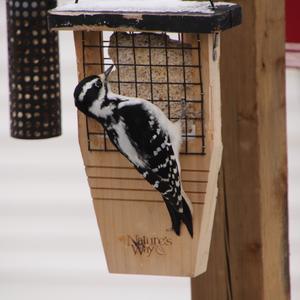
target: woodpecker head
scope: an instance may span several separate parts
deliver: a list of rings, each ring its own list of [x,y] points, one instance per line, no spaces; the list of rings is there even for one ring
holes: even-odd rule
[[[97,75],[93,75],[86,77],[79,82],[74,91],[75,106],[81,111],[89,116],[91,113],[91,108],[96,101],[103,102],[109,90],[108,78],[113,68],[113,64],[103,74]]]

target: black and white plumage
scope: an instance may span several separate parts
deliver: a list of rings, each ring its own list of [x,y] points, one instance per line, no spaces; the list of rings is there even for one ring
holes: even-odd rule
[[[192,207],[189,199],[183,190],[180,175],[180,170],[179,153],[181,142],[181,133],[180,122],[172,123],[159,108],[147,100],[119,95],[112,92],[107,78],[112,69],[112,66],[103,74],[90,76],[83,79],[77,86],[74,92],[75,104],[79,110],[88,116],[93,118],[100,122],[105,129],[111,141],[115,146],[135,167],[143,176],[156,190],[160,192],[169,212],[172,223],[172,228],[178,236],[180,233],[180,227],[182,221],[185,224],[191,236],[193,236],[192,213]]]

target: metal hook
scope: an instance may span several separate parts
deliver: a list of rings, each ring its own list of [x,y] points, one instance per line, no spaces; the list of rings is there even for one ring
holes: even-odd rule
[[[213,55],[213,60],[214,62],[217,58],[217,54],[218,40],[218,36],[219,32],[215,32],[214,35],[213,46],[212,57]]]
[[[215,10],[215,6],[213,0],[209,0],[211,4],[212,9]]]
[[[185,119],[187,115],[187,106],[186,99],[182,98],[181,101],[181,114],[180,118],[183,119]]]

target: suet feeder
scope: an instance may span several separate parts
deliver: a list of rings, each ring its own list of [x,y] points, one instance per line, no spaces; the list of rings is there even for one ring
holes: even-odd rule
[[[161,108],[172,121],[181,120],[183,141],[180,156],[183,186],[193,204],[194,237],[191,238],[185,227],[181,226],[181,235],[177,236],[170,228],[170,219],[160,194],[152,188],[123,156],[117,152],[98,123],[78,112],[79,141],[93,200],[109,271],[113,273],[123,273],[186,276],[194,277],[206,271],[217,193],[217,179],[222,157],[219,63],[219,46],[220,32],[241,23],[241,9],[239,5],[228,3],[215,3],[213,8],[210,2],[202,2],[171,0],[162,2],[126,1],[90,1],[86,0],[56,8],[48,13],[49,27],[53,30],[74,30],[79,80],[89,75],[103,73],[112,63],[117,68],[110,80],[114,92],[125,95],[140,97],[153,102]]]

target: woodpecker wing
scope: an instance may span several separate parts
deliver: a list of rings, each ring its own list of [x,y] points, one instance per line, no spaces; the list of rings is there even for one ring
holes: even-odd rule
[[[131,104],[129,100],[127,106],[125,102],[118,111],[121,121],[124,125],[124,130],[130,141],[136,151],[135,155],[137,155],[141,163],[134,163],[131,153],[125,153],[143,175],[148,180],[147,174],[152,174],[150,183],[163,194],[167,191],[160,189],[159,184],[161,182],[167,183],[169,186],[168,190],[180,192],[180,183],[179,172],[173,149],[168,132],[162,129],[154,113],[146,109],[142,103]],[[156,179],[154,183],[152,177]]]
[[[182,196],[180,174],[179,167],[173,149],[169,132],[161,126],[160,122],[166,122],[166,120],[161,120],[161,114],[159,117],[155,110],[149,110],[143,102],[131,101],[129,99],[128,103],[123,102],[118,110],[118,114],[123,125],[125,135],[130,141],[136,151],[134,154],[128,152],[129,147],[120,145],[120,142],[117,142],[119,150],[134,164],[136,168],[153,187],[160,192],[165,202],[171,217],[174,230],[179,236],[181,219],[185,223],[192,237],[193,234],[191,212],[185,200]]]

